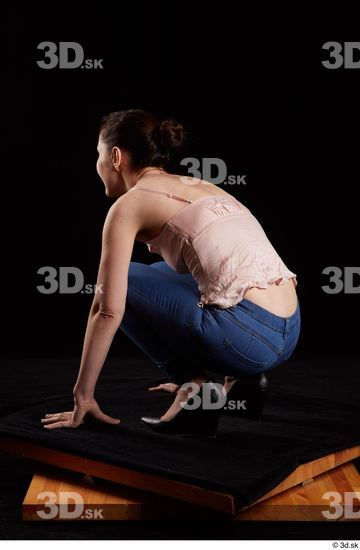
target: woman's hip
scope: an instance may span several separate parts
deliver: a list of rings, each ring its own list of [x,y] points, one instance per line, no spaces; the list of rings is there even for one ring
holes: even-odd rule
[[[209,358],[227,368],[238,369],[249,374],[261,372],[275,367],[290,357],[296,346],[299,338],[301,322],[299,304],[294,314],[287,318],[283,318],[273,314],[251,302],[244,300],[235,306],[225,309],[221,309],[213,306],[204,308],[202,323],[195,333],[200,340],[205,352]]]

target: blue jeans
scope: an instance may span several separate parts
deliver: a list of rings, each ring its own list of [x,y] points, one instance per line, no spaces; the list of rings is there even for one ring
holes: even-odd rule
[[[234,306],[224,309],[211,305],[206,305],[201,309],[197,304],[200,298],[197,284],[190,273],[178,273],[167,265],[164,260],[148,265],[130,261],[128,277],[128,287],[125,312],[120,328],[170,379],[180,385],[203,372],[207,368],[215,372],[236,377],[256,375],[276,367],[289,358],[297,345],[301,325],[299,303],[294,314],[286,318],[280,317],[245,299]]]

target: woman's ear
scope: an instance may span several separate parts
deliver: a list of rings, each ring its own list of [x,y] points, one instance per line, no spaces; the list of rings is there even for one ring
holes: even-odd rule
[[[120,167],[122,158],[121,150],[117,147],[113,147],[111,153],[112,158],[112,162],[114,169],[118,172],[120,171]]]

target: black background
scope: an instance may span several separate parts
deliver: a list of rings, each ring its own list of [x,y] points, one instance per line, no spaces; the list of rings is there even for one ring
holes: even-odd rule
[[[350,29],[355,17],[348,8],[346,31],[341,24],[338,11],[324,10],[317,19],[312,10],[259,8],[251,15],[229,2],[217,4],[156,3],[106,4],[94,7],[57,6],[9,8],[2,34],[6,43],[3,58],[3,165],[2,198],[3,274],[2,296],[4,320],[1,354],[28,356],[80,356],[87,317],[92,299],[92,294],[41,294],[36,287],[44,282],[37,272],[41,266],[76,266],[83,271],[86,283],[95,284],[100,256],[101,229],[111,202],[95,169],[99,117],[113,110],[144,108],[161,117],[173,116],[183,122],[191,134],[186,156],[223,158],[230,174],[246,175],[247,185],[224,187],[253,211],[288,267],[297,274],[303,324],[301,339],[296,352],[298,357],[331,357],[343,360],[357,357],[359,294],[326,294],[320,287],[329,281],[321,272],[326,266],[358,266],[358,180],[360,69],[325,69],[320,61],[327,57],[321,46],[330,39],[339,42],[360,40],[359,30]],[[103,70],[40,69],[35,61],[44,58],[36,45],[44,41],[77,41],[84,49],[86,58],[103,58]],[[118,330],[110,354],[139,354],[137,348]],[[133,260],[149,263],[156,260],[142,243],[135,243]]]

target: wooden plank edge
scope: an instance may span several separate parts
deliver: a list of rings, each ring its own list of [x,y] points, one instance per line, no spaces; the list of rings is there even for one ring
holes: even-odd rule
[[[98,477],[113,482],[164,496],[173,498],[211,509],[222,513],[234,515],[236,512],[234,495],[229,494],[174,480],[104,463],[88,458],[41,446],[36,444],[7,437],[0,437],[0,449],[10,453],[20,455],[26,458],[41,462],[62,468]]]
[[[360,445],[338,451],[299,466],[286,478],[273,489],[248,506],[241,508],[237,508],[235,501],[235,506],[238,511],[244,510],[291,488],[307,480],[322,474],[359,457],[360,455]]]

